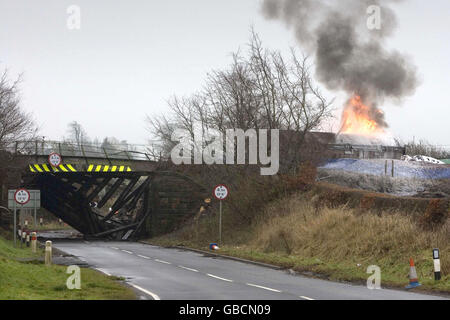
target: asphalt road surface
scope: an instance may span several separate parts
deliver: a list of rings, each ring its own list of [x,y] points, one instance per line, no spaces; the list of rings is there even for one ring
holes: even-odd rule
[[[363,299],[390,300],[443,299],[440,297],[415,293],[399,290],[370,290],[363,286],[353,285],[309,278],[290,274],[288,272],[222,258],[210,257],[195,252],[157,247],[140,243],[124,242],[55,241],[54,247],[79,258],[98,270],[110,275],[125,277],[128,283],[144,294],[148,299],[189,300],[319,300]]]

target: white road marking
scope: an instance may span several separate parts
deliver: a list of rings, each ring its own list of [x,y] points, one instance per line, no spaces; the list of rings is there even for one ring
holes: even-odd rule
[[[134,253],[126,250],[120,250],[129,254],[133,254]]]
[[[146,259],[150,259],[152,258],[142,255],[138,255],[138,256],[143,258]]]
[[[233,282],[233,280],[231,280],[220,277],[210,274],[208,274],[206,275],[220,280],[221,280],[229,282]]]
[[[302,298],[306,300],[315,300],[315,299],[304,296],[300,296],[300,298]]]
[[[159,296],[151,292],[136,285],[132,284],[131,284],[133,287],[149,295],[155,300],[161,300]]]
[[[104,270],[105,269],[99,268],[94,268],[97,270],[102,273],[103,273],[108,276],[110,276],[112,275]]]
[[[157,259],[154,260],[157,262],[167,264],[172,264],[169,262]]]
[[[251,286],[263,289],[270,291],[276,292],[280,293],[281,291],[279,290],[266,287],[262,286],[249,283],[245,283],[249,286]]]
[[[116,250],[119,250],[119,248],[115,247],[109,247]]]
[[[182,268],[183,269],[195,272],[200,272],[198,270],[186,267],[179,265],[178,267]]]

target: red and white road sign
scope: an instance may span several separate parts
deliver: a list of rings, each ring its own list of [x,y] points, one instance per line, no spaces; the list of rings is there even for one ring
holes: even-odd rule
[[[214,197],[219,200],[225,200],[227,197],[229,193],[228,188],[224,185],[217,185],[214,189]]]
[[[15,201],[20,205],[23,205],[29,202],[31,197],[29,191],[25,189],[19,189],[15,191],[14,197]]]
[[[54,167],[57,167],[62,164],[62,158],[60,154],[56,153],[51,153],[50,155],[49,153],[48,160],[49,164]]]

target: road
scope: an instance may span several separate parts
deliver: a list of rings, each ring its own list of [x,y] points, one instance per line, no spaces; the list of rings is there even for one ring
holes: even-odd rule
[[[415,300],[444,299],[440,297],[397,290],[370,290],[363,286],[353,285],[309,278],[290,274],[284,271],[227,259],[207,256],[194,252],[177,249],[171,249],[130,242],[78,241],[58,241],[54,242],[54,247],[67,253],[78,257],[93,267],[107,274],[125,277],[128,283],[151,299],[186,300],[338,300]]]

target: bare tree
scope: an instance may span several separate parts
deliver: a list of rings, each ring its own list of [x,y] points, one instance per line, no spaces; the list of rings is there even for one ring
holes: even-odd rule
[[[278,129],[283,130],[284,149],[282,157],[286,167],[295,167],[301,159],[301,150],[304,143],[306,133],[320,128],[321,124],[327,117],[331,117],[331,102],[327,101],[318,88],[314,85],[306,56],[298,57],[293,49],[290,58],[286,60],[278,51],[264,49],[258,35],[252,31],[247,54],[243,55],[239,52],[234,53],[230,67],[224,70],[216,70],[209,73],[204,87],[202,91],[188,98],[173,97],[169,102],[170,115],[152,118],[148,118],[149,128],[154,137],[163,141],[161,149],[167,156],[174,144],[170,140],[174,128],[187,130],[192,136],[195,130],[201,130],[202,134],[209,129],[214,129],[223,132],[227,129]]]
[[[84,129],[81,124],[76,121],[72,122],[68,124],[68,129],[69,137],[65,140],[69,142],[74,143],[77,147],[81,147],[81,145],[89,143],[89,139]]]
[[[31,140],[36,136],[37,128],[30,114],[23,111],[20,106],[20,98],[18,86],[20,82],[20,77],[16,80],[11,82],[8,78],[8,73],[5,69],[0,78],[0,149],[5,148],[10,143],[14,141]]]
[[[450,149],[448,150],[443,147],[436,146],[432,144],[425,140],[419,140],[418,142],[414,141],[410,142],[405,145],[406,149],[406,154],[411,156],[420,155],[428,156],[439,159],[444,159],[450,157]]]

